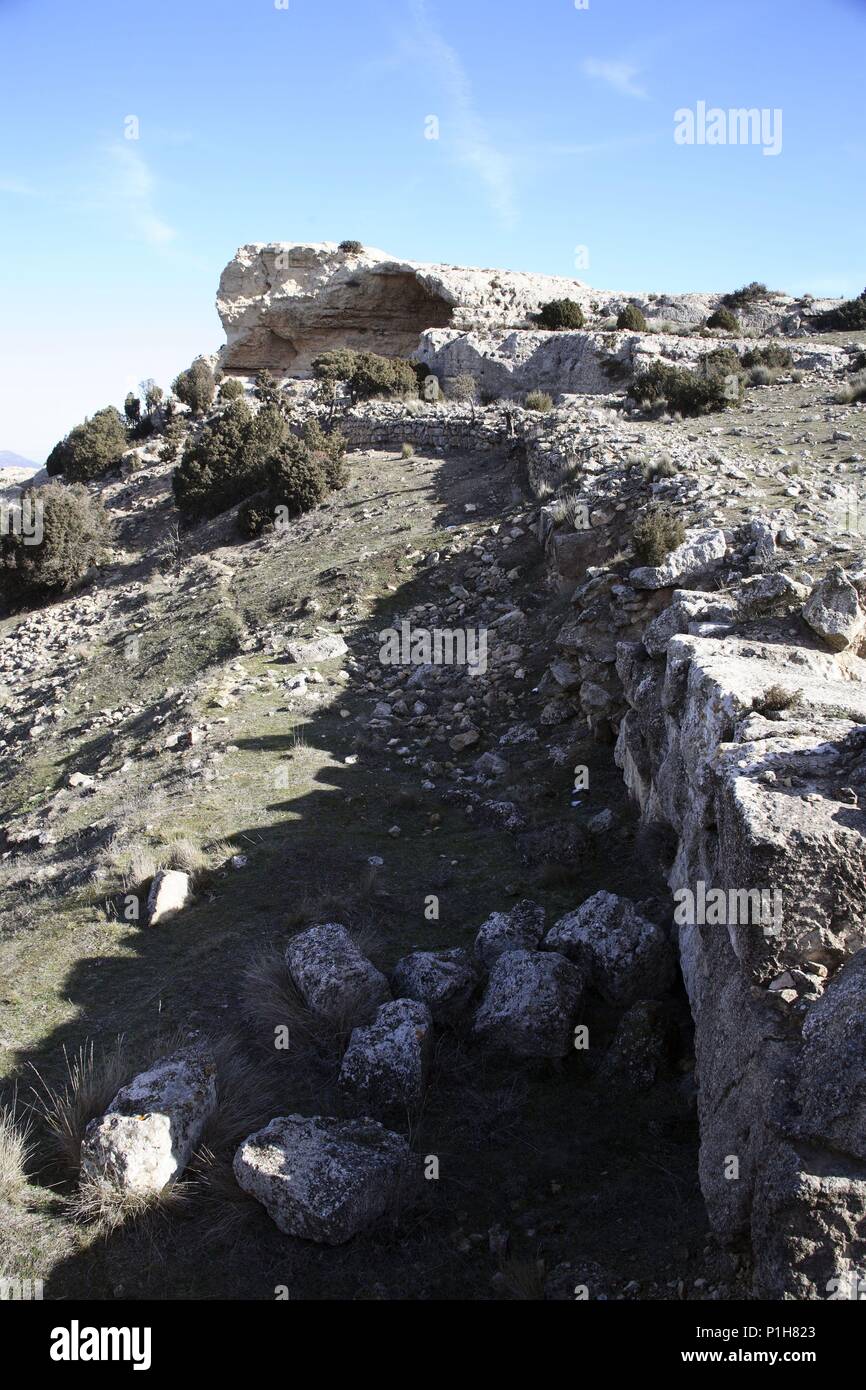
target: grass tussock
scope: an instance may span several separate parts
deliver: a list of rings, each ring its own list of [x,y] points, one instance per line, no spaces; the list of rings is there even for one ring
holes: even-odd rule
[[[34,1151],[32,1139],[32,1125],[29,1119],[22,1118],[17,1112],[17,1107],[14,1103],[0,1106],[0,1201],[11,1204],[19,1204],[24,1198],[28,1185],[27,1168]]]
[[[133,1070],[123,1038],[119,1036],[112,1047],[98,1047],[92,1040],[81,1044],[74,1053],[63,1050],[65,1074],[57,1084],[50,1084],[36,1071],[37,1083],[33,1090],[33,1108],[49,1160],[60,1167],[68,1177],[77,1177],[80,1167],[81,1144],[88,1124],[103,1114],[116,1094],[131,1077]]]

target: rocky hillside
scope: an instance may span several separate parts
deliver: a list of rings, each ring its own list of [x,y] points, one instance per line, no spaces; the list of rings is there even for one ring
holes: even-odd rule
[[[567,281],[416,265],[365,252],[279,246],[244,248],[222,277],[223,379],[236,378],[256,419],[271,397],[251,369],[278,370],[277,407],[292,425],[338,423],[348,444],[348,479],[316,504],[244,541],[234,504],[193,525],[178,512],[174,469],[233,407],[223,402],[164,418],[85,488],[111,518],[110,554],[73,589],[2,619],[2,1037],[10,1135],[30,1112],[34,1150],[4,1182],[2,1273],[44,1278],[51,1296],[304,1298],[820,1298],[865,1261],[863,881],[866,579],[859,506],[866,447],[862,345],[852,333],[820,331],[819,307],[771,294],[722,336],[705,327],[719,296],[659,303],[660,331],[619,329],[603,321],[629,304]],[[303,378],[322,349],[364,343],[390,356],[411,352],[436,383],[419,398],[354,401]],[[721,348],[737,388],[694,417],[625,394],[658,365],[706,382],[705,357]],[[528,319],[549,299],[577,295],[590,321],[580,330],[546,333]]]

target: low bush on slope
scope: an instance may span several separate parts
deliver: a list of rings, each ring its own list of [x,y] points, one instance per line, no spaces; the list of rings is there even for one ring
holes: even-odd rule
[[[18,603],[30,597],[41,598],[62,592],[77,582],[102,558],[108,534],[108,517],[101,503],[82,486],[52,483],[40,488],[26,488],[21,495],[21,515],[24,523],[17,532],[13,526],[0,539],[0,593],[7,602]],[[32,523],[38,521],[42,539]]]
[[[53,448],[46,462],[46,470],[50,476],[63,475],[69,482],[84,481],[98,477],[119,464],[123,454],[128,446],[128,432],[123,417],[112,405],[99,411],[91,418],[76,427]]]

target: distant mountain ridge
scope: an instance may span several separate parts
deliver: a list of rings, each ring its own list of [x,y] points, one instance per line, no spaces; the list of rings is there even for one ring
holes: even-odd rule
[[[39,472],[41,465],[12,451],[0,450],[0,468],[9,468],[24,469],[34,472]]]

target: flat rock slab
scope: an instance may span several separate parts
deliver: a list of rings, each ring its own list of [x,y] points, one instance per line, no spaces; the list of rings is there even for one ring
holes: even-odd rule
[[[286,1234],[328,1245],[341,1245],[374,1223],[409,1190],[413,1172],[413,1160],[406,1140],[371,1119],[347,1120],[292,1115],[273,1119],[267,1126],[248,1137],[238,1148],[232,1167],[240,1188],[260,1201],[278,1228]]]
[[[584,975],[580,969],[555,952],[534,952],[520,950],[504,953],[494,963],[482,1001],[474,1020],[473,1033],[477,1039],[514,1056],[523,1058],[564,1057],[573,1045],[573,1031],[584,993]]]
[[[610,1004],[626,1008],[641,998],[649,999],[665,993],[672,985],[675,971],[673,949],[661,928],[641,915],[632,901],[602,890],[594,895],[573,912],[560,919],[545,938],[545,947],[563,955],[583,968],[589,982]]]
[[[329,633],[304,640],[298,639],[287,644],[287,654],[292,662],[299,665],[314,665],[344,656],[349,650],[343,638],[337,634]]]
[[[432,1055],[433,1041],[433,1017],[427,1005],[411,999],[399,999],[382,1004],[371,1025],[354,1029],[340,1069],[339,1085],[343,1093],[366,1114],[385,1115],[395,1111],[404,1112],[414,1109],[421,1101]]]
[[[81,1149],[81,1170],[84,1177],[109,1183],[121,1189],[143,1195],[157,1194],[178,1177],[187,1166],[207,1120],[216,1106],[216,1070],[212,1058],[192,1047],[167,1057],[136,1077],[116,1095],[104,1116],[89,1122]]]
[[[432,952],[416,952],[398,961],[392,976],[394,992],[398,996],[417,1000],[428,1006],[436,1023],[454,1025],[465,1015],[479,979],[474,960],[468,951],[461,947]]]
[[[343,925],[325,924],[304,931],[291,940],[286,950],[286,962],[291,978],[311,1012],[339,1028],[351,1028],[371,1020],[379,1005],[391,998],[387,978],[363,955]]]

